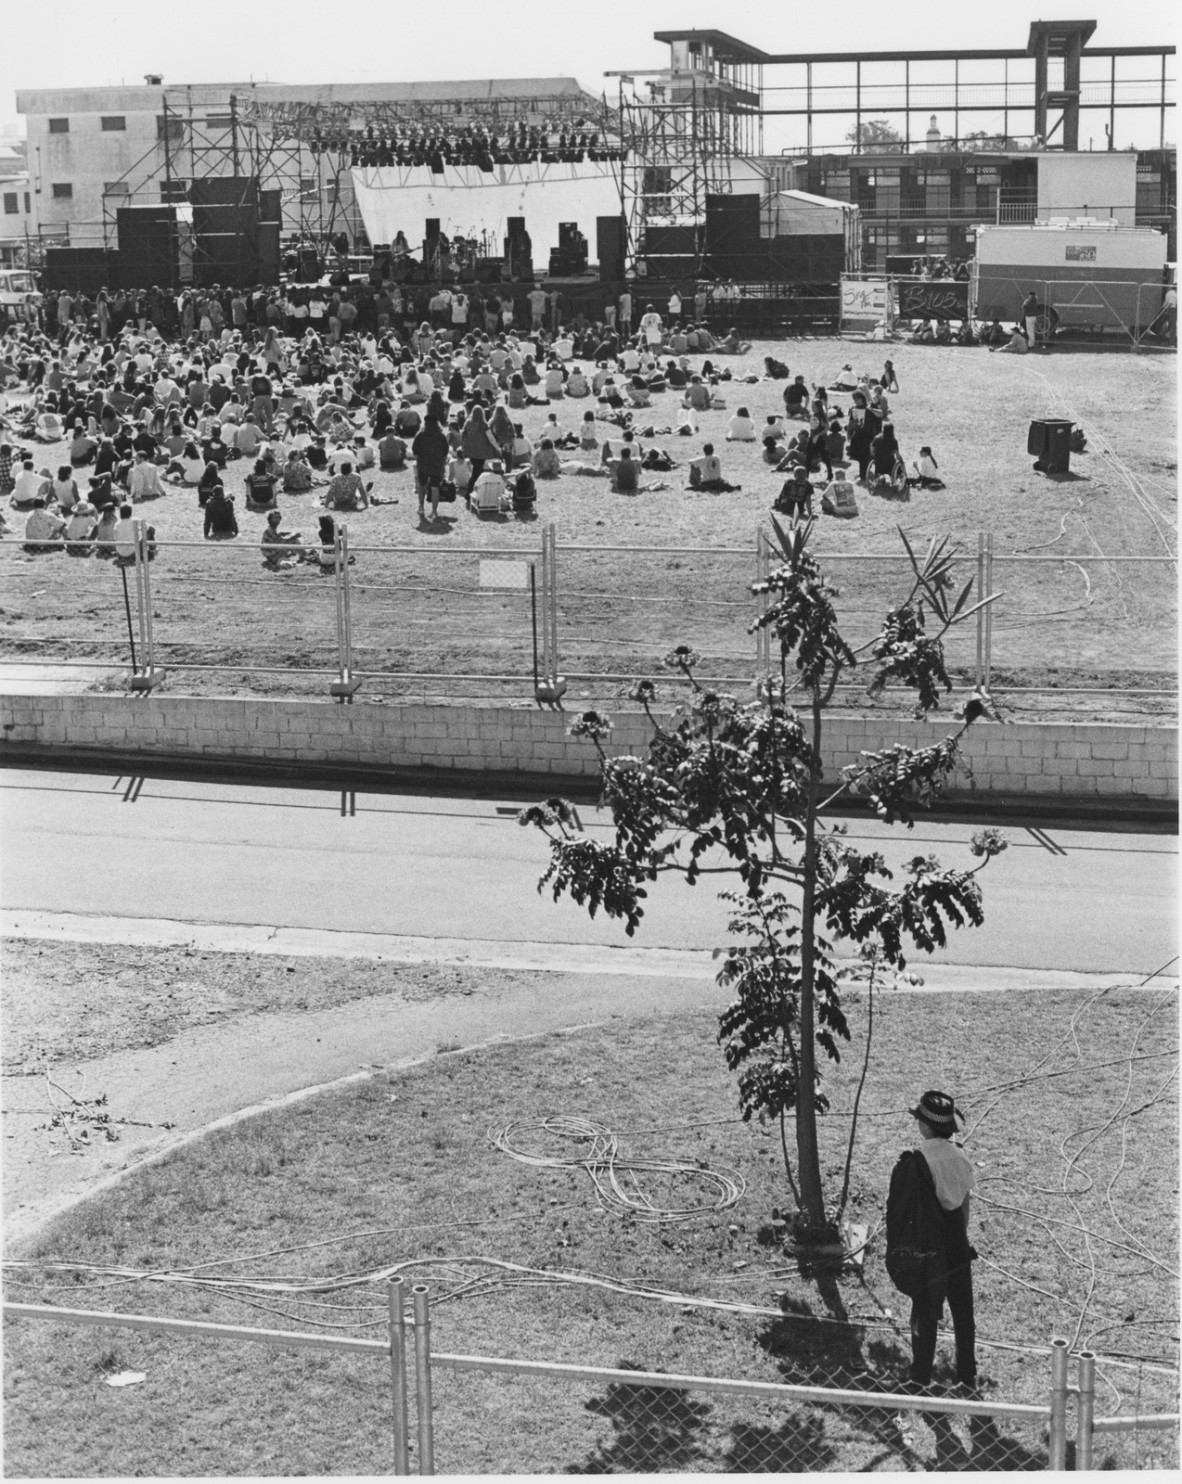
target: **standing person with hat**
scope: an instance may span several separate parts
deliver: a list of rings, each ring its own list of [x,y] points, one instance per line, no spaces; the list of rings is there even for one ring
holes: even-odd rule
[[[926,1387],[931,1383],[939,1320],[947,1300],[955,1335],[957,1383],[968,1391],[976,1388],[975,1326],[971,1266],[976,1253],[967,1240],[971,1194],[977,1178],[974,1165],[953,1138],[959,1113],[951,1096],[939,1091],[926,1091],[910,1113],[916,1120],[921,1138],[919,1152],[929,1168],[941,1210],[946,1276],[944,1283],[932,1285],[913,1298],[910,1323],[913,1357],[908,1379],[916,1387]]]

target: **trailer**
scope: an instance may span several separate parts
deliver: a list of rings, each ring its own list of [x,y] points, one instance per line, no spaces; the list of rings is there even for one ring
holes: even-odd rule
[[[1040,338],[1064,330],[1102,332],[1114,329],[1129,334],[1136,344],[1161,312],[1167,253],[1167,236],[1153,228],[1124,226],[1108,221],[1078,219],[1021,225],[981,225],[976,230],[976,253],[972,268],[970,305],[973,317],[979,321],[1018,321],[1026,295],[1033,290],[1038,300]]]

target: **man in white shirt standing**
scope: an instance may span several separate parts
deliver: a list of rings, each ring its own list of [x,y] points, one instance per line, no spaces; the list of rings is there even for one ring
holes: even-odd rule
[[[653,304],[648,304],[640,322],[640,329],[649,347],[656,347],[660,345],[663,337],[661,317],[656,313]]]
[[[919,1148],[931,1172],[937,1197],[943,1213],[947,1280],[943,1288],[929,1289],[912,1301],[911,1328],[913,1356],[909,1380],[918,1387],[931,1383],[939,1320],[947,1299],[955,1336],[957,1383],[968,1392],[976,1390],[975,1327],[971,1265],[976,1253],[967,1240],[971,1194],[977,1179],[973,1163],[953,1140],[958,1112],[952,1097],[940,1091],[926,1091],[911,1112],[917,1123],[921,1141]]]

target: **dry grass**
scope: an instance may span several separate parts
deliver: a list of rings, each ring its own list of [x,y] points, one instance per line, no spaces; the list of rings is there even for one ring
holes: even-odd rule
[[[8,1296],[71,1305],[382,1335],[382,1270],[404,1262],[433,1289],[436,1349],[777,1380],[849,1379],[863,1387],[899,1370],[908,1349],[901,1305],[872,1246],[863,1279],[805,1274],[785,1256],[768,1226],[773,1206],[786,1202],[777,1137],[734,1120],[734,1095],[707,1014],[599,1029],[453,1056],[224,1131],[93,1200],[48,1230],[30,1256],[157,1275],[126,1283],[86,1270],[8,1273]],[[969,1147],[979,1166],[977,1310],[990,1397],[1042,1402],[1049,1363],[1034,1351],[1059,1333],[1117,1359],[1101,1363],[1100,1411],[1173,1408],[1177,1382],[1152,1367],[1176,1364],[1177,1231],[1176,1001],[1149,989],[1077,993],[882,996],[853,1172],[853,1215],[876,1227],[893,1158],[913,1136],[905,1102],[929,1084],[956,1089],[968,1112]],[[7,1331],[6,1471],[11,1475],[369,1473],[389,1468],[387,1373],[382,1362],[281,1354],[240,1346],[14,1323]],[[436,1456],[441,1473],[930,1467],[930,1437],[905,1438],[882,1412],[771,1414],[753,1404],[684,1395],[659,1410],[642,1390],[436,1373]],[[587,1173],[518,1162],[490,1146],[488,1131],[556,1115],[594,1119],[618,1134],[621,1153],[736,1170],[747,1186],[737,1205],[686,1224],[652,1225],[599,1209]],[[865,1029],[864,991],[850,994],[855,1040],[827,1083],[836,1113],[823,1124],[823,1170],[836,1191]],[[633,1287],[757,1305],[756,1315],[668,1304],[557,1281],[572,1272],[604,1275]],[[1001,1424],[995,1449],[959,1466],[1037,1467],[1046,1447],[1036,1431]],[[552,1282],[469,1285],[483,1270],[462,1259],[493,1258],[547,1270]],[[1103,1443],[1097,1462],[1169,1464],[1175,1440],[1159,1434],[1151,1456]],[[686,1181],[641,1176],[642,1189],[658,1204],[684,1198]],[[147,1373],[145,1384],[116,1392],[103,1384],[109,1370],[127,1366]],[[536,1131],[517,1140],[538,1153],[561,1146]],[[278,1289],[231,1290],[229,1278],[280,1283]],[[210,1280],[198,1287],[174,1281],[184,1272]]]
[[[829,379],[845,359],[874,372],[889,351],[902,384],[891,411],[908,460],[926,443],[934,448],[949,489],[937,494],[916,491],[905,506],[861,495],[862,516],[852,523],[823,518],[815,545],[833,556],[879,552],[892,562],[835,561],[850,628],[858,639],[869,634],[905,576],[896,524],[918,543],[947,533],[974,559],[978,531],[993,531],[997,554],[994,662],[1000,690],[1015,684],[1130,686],[1168,683],[1176,664],[1174,569],[1105,564],[1097,556],[1162,556],[1173,538],[1176,475],[1174,358],[1084,351],[1018,361],[975,349],[870,346],[833,340],[754,346],[751,356],[727,363],[737,376],[760,368],[762,354],[773,351],[811,379]],[[610,494],[605,480],[571,477],[541,484],[535,522],[479,520],[458,504],[449,523],[433,528],[419,524],[411,474],[376,475],[375,493],[399,500],[350,519],[353,544],[405,544],[403,554],[360,553],[355,571],[355,660],[362,669],[526,676],[529,667],[528,595],[480,588],[479,555],[534,552],[542,523],[555,521],[563,546],[617,544],[641,548],[635,557],[565,551],[561,557],[560,643],[568,673],[648,672],[674,642],[693,642],[715,674],[750,674],[754,648],[744,632],[756,526],[766,518],[780,481],[762,462],[758,445],[722,445],[726,419],[744,404],[758,423],[781,406],[782,383],[725,386],[728,411],[704,414],[699,439],[657,438],[682,465],[665,477],[671,488],[634,499]],[[169,688],[276,694],[324,687],[290,672],[336,663],[331,586],[307,567],[278,577],[261,571],[256,544],[265,517],[241,511],[239,542],[164,552],[154,568],[158,643],[165,662],[218,664],[218,674],[173,672]],[[124,657],[126,637],[118,575],[105,563],[22,557],[8,546],[10,594],[0,634],[9,655]],[[1076,459],[1073,479],[1054,482],[1032,472],[1024,446],[1029,418],[1051,412],[1080,415],[1109,440],[1117,458],[1096,451]],[[201,518],[193,490],[179,490],[143,511],[164,539],[200,542]],[[740,493],[720,496],[688,493],[684,464],[713,438]],[[282,497],[287,523],[312,535],[318,508],[315,495]],[[955,642],[950,657],[962,674],[972,670],[973,637]],[[665,547],[740,547],[736,556],[654,553]],[[589,403],[568,401],[553,407],[565,425],[576,426]],[[677,393],[656,397],[651,422],[668,426]],[[548,409],[532,408],[521,414],[527,432],[536,437]],[[1005,565],[1014,554],[1051,554],[1063,561]],[[247,666],[273,667],[280,674],[251,675]],[[1103,697],[1077,704],[1105,709]],[[50,465],[57,451],[37,450]]]

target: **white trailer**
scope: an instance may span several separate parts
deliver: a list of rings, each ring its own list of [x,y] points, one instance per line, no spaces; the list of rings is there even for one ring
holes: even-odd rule
[[[976,228],[976,253],[972,271],[971,313],[978,321],[1016,321],[1027,294],[1033,290],[1040,303],[1040,336],[1056,328],[1119,329],[1138,339],[1161,311],[1168,238],[1153,228],[1121,226],[1112,222],[1075,219],[1023,225],[983,225]]]

